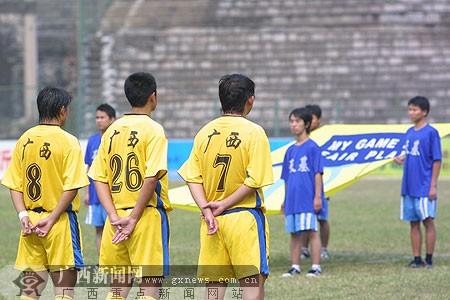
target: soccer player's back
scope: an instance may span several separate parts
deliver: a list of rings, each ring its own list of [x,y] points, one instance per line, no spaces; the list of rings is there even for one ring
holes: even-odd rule
[[[265,206],[261,199],[263,195],[262,190],[257,183],[261,181],[266,183],[271,181],[271,164],[270,157],[262,155],[257,151],[263,147],[268,148],[267,138],[263,129],[258,125],[250,121],[243,117],[223,115],[204,126],[198,133],[195,139],[194,149],[200,158],[200,164],[202,177],[208,179],[203,181],[203,185],[206,193],[206,198],[212,201],[220,201],[226,198],[239,188],[243,183],[251,187],[257,187],[254,193],[251,193],[228,209],[240,207],[251,208],[261,208]]]
[[[264,203],[262,187],[271,184],[273,180],[269,143],[264,131],[260,126],[245,119],[253,106],[254,98],[254,82],[241,74],[223,76],[219,84],[219,95],[223,112],[222,116],[212,121],[202,128],[196,136],[190,157],[178,172],[188,184],[194,199],[201,210],[204,218],[200,230],[200,247],[198,276],[209,279],[212,283],[207,285],[206,298],[210,298],[209,288],[219,291],[216,299],[223,299],[226,284],[218,282],[224,279],[237,278],[243,288],[244,299],[264,299],[264,281],[268,274],[268,253],[269,247],[267,222],[264,213]]]
[[[47,87],[40,92],[37,99],[39,114],[40,124],[26,131],[20,138],[15,148],[10,166],[4,175],[2,183],[10,189],[14,206],[18,212],[22,227],[22,233],[20,237],[16,262],[16,268],[20,270],[32,270],[36,281],[40,281],[44,284],[34,290],[38,295],[45,286],[48,269],[54,280],[56,299],[63,294],[68,298],[73,296],[73,288],[76,282],[76,268],[80,268],[84,265],[81,250],[81,238],[76,213],[80,207],[80,198],[78,194],[78,189],[89,184],[85,174],[82,153],[78,140],[74,137],[60,128],[66,120],[71,97],[66,91],[56,88]]]
[[[103,135],[99,150],[88,174],[94,181],[99,198],[108,215],[102,238],[99,263],[103,270],[108,271],[112,274],[112,291],[108,295],[108,299],[123,299],[127,297],[132,285],[132,277],[155,277],[160,278],[168,274],[169,260],[168,248],[169,230],[168,218],[166,211],[170,209],[167,193],[168,182],[167,175],[167,141],[162,126],[150,118],[151,112],[155,110],[157,102],[156,93],[156,81],[150,73],[133,73],[125,80],[125,94],[132,107],[132,111],[114,122]],[[160,281],[143,279],[141,285],[141,299],[158,299]],[[121,266],[132,267],[124,270]]]

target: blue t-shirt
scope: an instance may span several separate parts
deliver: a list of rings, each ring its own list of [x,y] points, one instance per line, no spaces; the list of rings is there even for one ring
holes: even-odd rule
[[[286,215],[288,214],[307,213],[315,213],[314,208],[315,184],[315,175],[318,173],[323,174],[323,160],[320,148],[315,142],[309,139],[301,145],[291,145],[287,150],[284,158],[281,177],[287,185],[284,210]],[[322,199],[324,199],[323,187],[322,189]]]
[[[101,138],[101,132],[96,134],[89,137],[87,145],[84,159],[86,164],[90,167],[94,159],[97,154],[99,146],[100,146]],[[100,202],[96,192],[95,189],[93,181],[90,177],[89,179],[90,183],[89,188],[89,203],[92,204],[99,204]]]
[[[406,132],[404,149],[406,157],[405,158],[402,185],[402,196],[406,195],[414,197],[428,197],[430,189],[432,174],[433,161],[440,161],[442,158],[440,137],[438,131],[428,124],[417,131],[412,127]]]

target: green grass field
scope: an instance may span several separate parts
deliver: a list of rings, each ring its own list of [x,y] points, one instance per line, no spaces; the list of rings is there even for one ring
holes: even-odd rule
[[[405,267],[411,258],[409,235],[409,225],[399,220],[399,198],[400,180],[395,178],[383,179],[368,177],[336,195],[330,202],[331,239],[329,249],[332,256],[330,260],[322,262],[323,274],[320,278],[308,278],[303,274],[295,278],[281,278],[281,274],[290,266],[288,251],[289,237],[284,231],[284,225],[282,216],[270,216],[270,266],[271,274],[266,284],[266,299],[450,299],[450,202],[450,181],[446,179],[440,181],[440,199],[437,222],[438,237],[433,269],[412,270]],[[6,190],[0,189],[0,242],[1,248],[0,255],[0,293],[8,300],[17,290],[11,289],[11,282],[16,275],[10,270],[15,258],[19,224]],[[195,213],[176,210],[171,213],[171,264],[182,265],[196,264],[199,244],[198,239],[199,216]],[[83,232],[85,261],[89,264],[97,264],[93,229],[84,225],[84,208],[79,217]],[[170,293],[170,299],[183,299],[183,293],[174,288]],[[86,291],[78,290],[78,299],[87,299]],[[301,263],[304,272],[310,267],[310,260]],[[196,299],[202,299],[200,291],[196,291]],[[48,287],[45,295],[51,295],[51,291]],[[228,299],[233,299],[229,288]]]

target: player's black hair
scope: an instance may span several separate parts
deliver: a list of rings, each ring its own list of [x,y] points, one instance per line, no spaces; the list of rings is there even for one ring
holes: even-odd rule
[[[116,118],[116,112],[114,108],[110,105],[106,103],[99,105],[96,110],[97,111],[101,111],[106,113],[110,119],[115,118]]]
[[[422,111],[426,111],[427,116],[430,111],[430,105],[429,100],[425,97],[421,96],[417,96],[412,98],[408,101],[408,106],[411,105],[412,105],[419,107]]]
[[[125,94],[128,100],[132,107],[142,107],[146,104],[149,97],[155,92],[157,87],[155,77],[149,73],[141,72],[137,72],[129,75],[125,82],[124,87]]]
[[[234,74],[230,75],[226,75],[221,78],[219,82],[219,96],[222,108],[223,113],[240,113],[244,112],[245,104],[249,97],[254,96],[255,92],[255,85],[253,81],[249,78],[243,75],[239,74]]]
[[[309,110],[311,111],[312,115],[314,115],[319,119],[320,119],[322,115],[322,111],[320,106],[315,104],[311,104],[304,107]]]
[[[301,119],[304,121],[305,127],[308,134],[310,133],[310,129],[312,120],[312,114],[310,110],[304,107],[300,108],[297,108],[292,111],[291,112],[289,115],[289,119],[293,116],[296,118]]]
[[[37,103],[39,115],[39,121],[49,120],[53,120],[58,118],[62,107],[64,107],[66,110],[72,100],[72,96],[68,92],[63,89],[50,86],[47,86],[40,91],[37,97]]]

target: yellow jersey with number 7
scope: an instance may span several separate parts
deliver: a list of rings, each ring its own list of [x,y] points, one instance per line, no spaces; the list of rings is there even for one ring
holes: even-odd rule
[[[264,208],[264,203],[262,187],[273,183],[272,167],[269,142],[263,128],[243,117],[225,115],[212,121],[202,128],[195,137],[192,151],[188,159],[178,171],[180,175],[186,182],[199,183],[203,185],[208,201],[218,201],[222,200],[234,192],[243,184],[249,187],[256,189],[255,193],[248,196],[242,201],[230,208],[240,207],[245,208]]]

